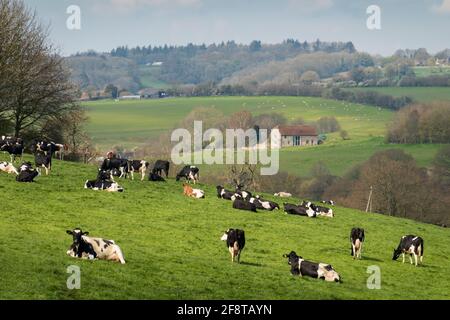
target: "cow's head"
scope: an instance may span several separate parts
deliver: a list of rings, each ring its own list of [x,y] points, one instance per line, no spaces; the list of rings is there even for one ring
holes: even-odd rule
[[[99,169],[98,176],[96,177],[100,180],[111,180],[112,174],[110,170],[105,170]]]
[[[341,282],[341,278],[339,274],[333,269],[331,265],[325,267],[324,278],[325,281],[334,282]]]
[[[83,232],[80,228],[76,228],[72,230],[67,230],[66,233],[73,236],[73,241],[74,245],[77,245],[81,243],[82,237],[83,235],[87,235],[90,233],[88,232]]]
[[[110,187],[106,189],[106,191],[111,192],[124,192],[124,188],[119,185],[120,184],[113,182],[115,183],[112,183]]]
[[[397,260],[402,252],[402,251],[399,246],[398,248],[393,250],[393,256],[392,260]]]
[[[221,238],[221,241],[227,241],[229,233],[234,229],[227,229],[229,230],[225,231]]]
[[[300,258],[301,259],[303,258],[299,256],[298,256],[295,251],[292,251],[288,254],[284,254],[283,257],[288,259],[288,264],[292,266],[297,265]]]

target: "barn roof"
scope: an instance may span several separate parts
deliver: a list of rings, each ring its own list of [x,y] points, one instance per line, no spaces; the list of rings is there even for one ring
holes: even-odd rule
[[[304,125],[282,125],[276,127],[279,131],[281,135],[286,136],[318,136],[317,131],[315,127],[314,126]]]

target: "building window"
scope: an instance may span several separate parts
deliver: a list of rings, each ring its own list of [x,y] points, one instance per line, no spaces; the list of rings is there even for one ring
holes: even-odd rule
[[[295,146],[299,146],[300,144],[300,136],[294,136],[294,144]]]

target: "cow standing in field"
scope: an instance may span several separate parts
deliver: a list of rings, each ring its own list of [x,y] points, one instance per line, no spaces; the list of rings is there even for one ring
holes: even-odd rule
[[[351,246],[351,253],[353,257],[353,259],[361,259],[361,255],[363,243],[365,239],[365,236],[364,229],[360,228],[352,228],[350,235]]]
[[[413,264],[412,256],[414,256],[415,265],[417,268],[418,262],[423,263],[424,246],[424,242],[422,238],[417,236],[411,235],[404,235],[401,239],[397,249],[394,249],[393,260],[397,260],[401,253],[403,260],[403,264],[405,261],[405,254],[409,254],[410,263]]]
[[[68,251],[67,250],[67,255],[77,258],[94,260],[95,259],[108,260],[118,262],[125,265],[125,260],[122,252],[119,246],[115,244],[114,240],[108,240],[101,238],[94,238],[88,236],[89,232],[84,232],[79,228],[72,230],[67,230],[66,233],[73,236],[73,242]]]
[[[1,151],[8,152],[10,156],[11,162],[13,164],[16,158],[16,157],[20,157],[20,161],[22,161],[24,148],[23,141],[20,139],[15,139],[13,140],[6,140],[6,141],[0,148]]]
[[[195,185],[199,180],[199,168],[195,166],[188,166],[190,165],[183,167],[183,169],[178,173],[176,177],[176,181],[179,181],[182,177],[183,179],[184,177],[189,184],[191,180]]]
[[[131,175],[131,179],[134,180],[134,172],[139,172],[141,175],[141,181],[144,181],[149,164],[147,161],[143,160],[131,160],[133,161],[128,161],[127,173],[130,173]]]
[[[52,165],[52,158],[50,154],[45,154],[44,152],[40,151],[39,151],[35,153],[35,165],[40,175],[40,169],[41,167],[45,169],[46,173],[46,175],[48,175]]]
[[[46,155],[50,155],[50,157],[53,157],[53,155],[59,155],[60,160],[62,160],[65,150],[67,150],[67,146],[63,144],[53,142],[53,141],[47,142],[49,141],[38,141],[36,144],[36,151],[44,152]]]
[[[18,175],[19,173],[12,163],[4,162],[0,162],[0,172],[4,172],[8,174],[13,174]]]
[[[233,262],[236,260],[239,264],[240,262],[240,257],[241,253],[245,246],[245,234],[244,230],[236,229],[229,229],[222,235],[221,239],[222,241],[226,241],[227,246],[231,255],[231,261]]]
[[[291,267],[291,274],[295,276],[308,276],[313,278],[322,279],[326,281],[333,282],[340,282],[341,280],[340,276],[333,268],[330,264],[322,263],[317,263],[308,261],[299,256],[293,250],[288,254],[283,255],[283,257],[288,259],[288,263]]]
[[[100,169],[105,171],[107,170],[111,170],[109,171],[113,172],[113,170],[119,170],[117,171],[121,173],[120,174],[119,178],[126,176],[128,169],[128,160],[126,159],[114,158],[105,158],[100,168]]]
[[[163,171],[164,172],[166,177],[167,178],[168,178],[170,166],[170,162],[169,161],[161,160],[157,160],[154,165],[153,170],[152,168],[152,173],[162,176]]]

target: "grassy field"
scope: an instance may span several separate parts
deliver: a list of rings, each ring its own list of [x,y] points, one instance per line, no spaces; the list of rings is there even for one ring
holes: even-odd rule
[[[335,207],[335,219],[323,218],[311,219],[274,212],[251,213],[232,209],[231,202],[218,199],[212,187],[200,185],[207,193],[206,199],[199,200],[184,198],[181,185],[172,179],[166,183],[158,184],[136,181],[120,181],[126,191],[120,195],[82,189],[85,179],[96,177],[96,168],[79,164],[55,162],[52,176],[38,178],[35,184],[18,184],[11,175],[0,174],[0,187],[3,199],[16,199],[20,196],[20,201],[3,201],[0,207],[0,274],[0,299],[450,299],[450,230],[408,220]],[[121,247],[128,262],[124,265],[103,261],[82,261],[65,256],[72,239],[65,231],[79,226],[92,235],[114,239]],[[292,277],[287,262],[281,256],[292,250],[310,260],[331,263],[342,276],[343,283],[327,283],[317,279]],[[391,260],[393,249],[403,234],[421,235],[425,241],[424,266],[416,267]],[[241,258],[242,264],[232,264],[225,243],[219,240],[224,230],[232,227],[246,230],[247,243]],[[366,229],[366,240],[361,261],[353,261],[350,255],[349,232],[355,225]],[[81,290],[68,290],[65,284],[69,275],[66,270],[71,264],[81,267]],[[379,266],[381,270],[381,290],[370,290],[365,286],[368,278],[367,266]]]
[[[384,94],[390,95],[398,97],[403,96],[408,96],[419,102],[445,101],[450,101],[450,87],[370,87],[368,88],[353,88],[350,90],[365,90],[378,92]]]
[[[105,150],[118,145],[124,146],[130,149],[143,144],[149,139],[157,137],[162,133],[169,131],[195,107],[207,107],[216,108],[226,115],[243,109],[248,110],[255,114],[276,112],[284,114],[289,121],[300,117],[308,121],[314,121],[323,116],[335,116],[340,123],[342,128],[348,131],[351,140],[342,141],[338,133],[330,134],[325,144],[319,146],[282,149],[280,154],[281,170],[303,176],[308,175],[312,166],[319,161],[323,161],[333,174],[341,175],[355,164],[365,161],[375,152],[389,148],[399,148],[404,150],[415,158],[421,166],[429,165],[440,145],[391,145],[384,143],[384,136],[386,128],[394,113],[387,110],[375,107],[318,98],[290,97],[211,97],[207,98],[181,98],[115,102],[111,101],[100,101],[85,104],[90,120],[87,130],[99,148]]]
[[[433,67],[426,66],[422,67],[414,67],[413,70],[416,76],[418,77],[437,76],[450,75],[450,66],[435,66]]]

